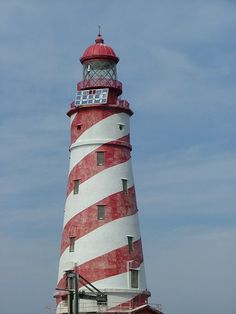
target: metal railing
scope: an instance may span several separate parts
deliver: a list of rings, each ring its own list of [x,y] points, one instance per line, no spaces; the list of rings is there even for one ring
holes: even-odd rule
[[[97,79],[84,80],[80,82],[77,85],[77,89],[79,90],[94,87],[111,87],[116,88],[120,90],[122,90],[122,84],[120,81],[116,80],[109,79],[103,78],[95,78]]]
[[[124,100],[118,99],[116,105],[117,103],[117,106],[127,109],[129,109],[129,102],[126,100]]]
[[[151,304],[147,303],[140,306],[141,305],[136,305],[131,301],[126,303],[121,304],[114,302],[109,302],[109,304],[102,304],[102,303],[98,305],[96,304],[87,304],[83,302],[80,302],[79,308],[79,312],[83,312],[81,313],[88,312],[101,313],[106,312],[113,313],[117,313],[126,311],[130,311],[136,309],[141,308],[146,305],[148,305],[162,313],[162,308],[161,304]],[[59,304],[57,309],[57,313],[64,313],[64,312],[67,308],[68,307],[64,304]]]

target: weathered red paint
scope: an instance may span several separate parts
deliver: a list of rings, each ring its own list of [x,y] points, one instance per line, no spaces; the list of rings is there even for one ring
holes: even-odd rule
[[[128,193],[124,195],[123,191],[114,194],[97,202],[97,203],[87,208],[73,217],[65,226],[63,231],[61,245],[61,255],[64,251],[69,245],[70,237],[75,237],[76,240],[84,236],[90,232],[104,225],[105,224],[117,219],[135,214],[137,211],[137,206],[136,201],[135,190],[134,186],[128,189]],[[97,205],[102,205],[106,205],[105,216],[105,220],[97,220]]]
[[[111,97],[110,99],[110,92],[108,95],[109,102],[112,98],[112,101],[105,105],[96,104],[75,106],[75,102],[73,101],[70,106],[70,110],[67,113],[68,116],[71,117],[71,115],[76,114],[74,113],[85,111],[83,110],[88,110],[96,108],[98,108],[102,110],[110,110],[114,113],[118,113],[122,112],[126,113],[130,116],[134,115],[133,114],[133,112],[129,107],[129,103],[125,100],[123,100],[117,99],[117,95],[115,98]],[[80,89],[80,85],[81,83],[82,82],[78,83],[78,90]],[[113,89],[111,88],[110,88],[111,90]]]
[[[77,113],[71,125],[71,144],[72,144],[88,129],[104,119],[117,113],[126,112],[126,113],[131,111],[127,108],[123,108],[118,102],[117,106],[93,105],[80,106],[76,108]]]
[[[94,59],[110,59],[117,63],[118,63],[119,59],[116,55],[114,51],[109,45],[105,45],[104,42],[104,41],[100,34],[98,34],[98,36],[95,41],[95,44],[92,45],[87,48],[83,54],[83,55],[80,60],[81,62],[82,63],[87,60]]]
[[[130,269],[127,269],[128,262],[134,259],[139,267],[143,262],[143,256],[141,238],[133,243],[133,250],[130,254],[129,250],[128,245],[118,248],[106,254],[97,257],[83,264],[79,265],[76,269],[77,272],[87,279],[90,283],[127,272]],[[58,283],[57,288],[66,289],[66,276],[64,275]]]
[[[82,113],[79,109],[71,125],[71,144],[73,144],[79,137],[85,131],[97,123],[110,116],[114,114],[112,111],[107,110],[103,110],[103,108],[99,107],[95,107],[91,110],[87,110],[85,107]]]
[[[95,150],[89,154],[84,157],[78,164],[74,166],[69,175],[67,187],[67,196],[72,192],[74,185],[74,180],[79,179],[81,184],[96,174],[102,171],[107,168],[114,166],[127,161],[130,159],[130,155],[129,136],[126,136],[121,138],[116,141],[110,142],[99,147]],[[97,166],[97,151],[105,151],[105,161],[103,166]]]
[[[111,308],[108,309],[113,311],[118,310],[128,310],[132,308],[138,307],[142,305],[147,304],[147,301],[150,296],[150,292],[148,291],[143,291],[142,293],[138,294],[133,298],[125,302]]]
[[[61,254],[63,254],[68,247],[70,237],[75,237],[76,241],[92,232],[99,228],[98,233],[102,233],[105,246],[108,241],[112,241],[112,235],[109,240],[105,233],[106,228],[102,229],[106,223],[108,228],[113,226],[112,221],[120,219],[122,230],[123,223],[128,222],[122,218],[130,216],[130,220],[136,219],[137,207],[135,193],[135,187],[133,186],[128,189],[128,194],[121,191],[108,196],[85,209],[80,212],[76,211],[77,203],[75,205],[75,215],[66,224],[63,231],[61,245]],[[79,145],[81,135],[85,139],[86,131],[92,127],[115,114],[124,113],[130,116],[134,113],[129,109],[129,103],[119,98],[122,91],[122,83],[114,79],[115,80],[102,76],[95,78],[88,77],[77,84],[77,90],[104,88],[109,88],[107,104],[87,104],[76,106],[73,102],[67,115],[70,117],[74,115],[71,124],[71,152],[73,155],[73,149],[77,149],[77,140]],[[116,275],[129,273],[130,269],[138,269],[143,262],[143,257],[141,239],[139,239],[133,243],[133,250],[129,251],[127,238],[127,245],[121,247],[111,246],[115,249],[109,252],[107,246],[104,255],[94,254],[94,258],[80,265],[77,264],[76,271],[87,279],[91,283],[111,277],[111,286],[104,287],[108,292],[110,302],[115,299],[110,289],[116,288]],[[76,164],[70,172],[68,177],[67,192],[67,197],[73,191],[74,185],[74,180],[80,180],[80,184],[91,178],[97,174],[111,167],[115,167],[120,164],[127,162],[131,158],[130,154],[131,148],[129,135],[119,138],[102,145],[97,143],[104,140],[96,135],[93,137],[95,145],[100,145],[98,148],[91,152],[81,160],[73,160]],[[147,303],[147,299],[151,294],[146,290],[139,294],[135,294],[136,289],[131,289],[134,293],[133,298],[109,310],[114,313],[119,312],[119,314],[127,313],[154,314],[161,314],[161,312],[153,310]],[[104,42],[99,32],[98,37],[93,45],[86,49],[80,60],[82,64],[92,64],[91,60],[112,60],[117,63],[119,60],[112,48],[104,44]],[[66,262],[74,260],[75,256],[78,264],[79,254],[83,254],[81,241],[77,241],[75,254],[69,255],[65,254],[61,260]],[[105,219],[99,220],[97,214],[97,205],[105,205]],[[105,153],[105,161],[104,165],[97,165],[97,152],[102,151]],[[56,297],[58,303],[67,298],[67,293],[63,292],[59,292]],[[58,287],[66,289],[66,280],[65,275],[59,280]],[[127,284],[124,283],[123,291],[127,291],[127,300],[130,296],[128,277]],[[89,243],[88,252],[96,247],[96,243],[97,239],[95,237],[94,243]],[[99,187],[99,175],[94,178]],[[141,285],[137,291],[137,293],[146,287]],[[120,296],[121,291],[113,292]],[[124,134],[117,129],[117,134]],[[124,232],[120,229],[120,233],[124,236]],[[89,142],[93,144],[92,137]],[[78,196],[78,202],[82,199]],[[83,253],[88,257],[87,252]],[[119,126],[114,124],[114,128]],[[79,149],[83,149],[82,145]],[[70,202],[69,198],[66,202]]]

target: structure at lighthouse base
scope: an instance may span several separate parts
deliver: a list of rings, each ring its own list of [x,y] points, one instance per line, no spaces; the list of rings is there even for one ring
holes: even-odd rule
[[[83,66],[83,80],[77,84],[76,98],[67,114],[70,118],[71,132],[70,161],[62,238],[58,280],[56,291],[57,314],[98,313],[162,313],[156,308],[151,307],[148,302],[151,293],[147,290],[139,222],[131,160],[131,152],[129,120],[133,113],[127,101],[120,98],[122,91],[122,83],[117,80],[116,66],[119,60],[112,48],[105,45],[100,33],[94,44],[86,49],[80,60]]]

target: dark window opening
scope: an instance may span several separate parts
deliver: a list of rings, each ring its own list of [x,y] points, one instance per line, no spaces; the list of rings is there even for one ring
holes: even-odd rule
[[[105,218],[105,205],[98,205],[97,208],[97,219],[100,220],[104,220]]]
[[[130,254],[133,250],[133,237],[131,236],[127,236],[128,242],[128,246],[129,252]]]
[[[75,237],[70,237],[69,250],[69,252],[74,252],[75,248]]]
[[[104,158],[105,160],[104,155],[105,155],[104,152],[97,152],[97,165],[99,166],[103,166],[104,164]]]
[[[78,194],[79,192],[79,188],[80,180],[78,179],[76,180],[74,180],[74,187],[73,192],[74,194]]]
[[[77,125],[77,130],[81,130],[82,125],[80,124]]]
[[[130,278],[131,288],[138,288],[138,272],[140,271],[133,269],[131,270],[130,271]]]
[[[128,192],[128,180],[126,179],[122,179],[122,183],[123,191],[126,195]]]

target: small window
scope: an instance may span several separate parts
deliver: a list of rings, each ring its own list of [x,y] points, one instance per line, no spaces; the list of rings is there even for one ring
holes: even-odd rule
[[[77,130],[81,130],[82,125],[80,124],[77,125]]]
[[[97,165],[99,166],[103,166],[104,164],[104,152],[97,152]]]
[[[129,252],[130,254],[133,250],[133,237],[131,236],[127,236],[128,242],[128,246]]]
[[[70,237],[70,243],[69,248],[69,252],[74,252],[75,248],[75,237]]]
[[[105,218],[105,205],[98,205],[97,208],[98,220],[104,220]]]
[[[131,288],[138,288],[139,271],[135,269],[131,269],[133,270],[130,270],[130,278]]]
[[[74,194],[78,194],[79,192],[79,188],[80,180],[78,179],[76,180],[74,180],[74,187],[73,192]]]
[[[122,183],[123,191],[126,195],[128,192],[128,180],[126,179],[122,179]]]
[[[123,130],[125,125],[121,123],[118,124],[120,130]]]

